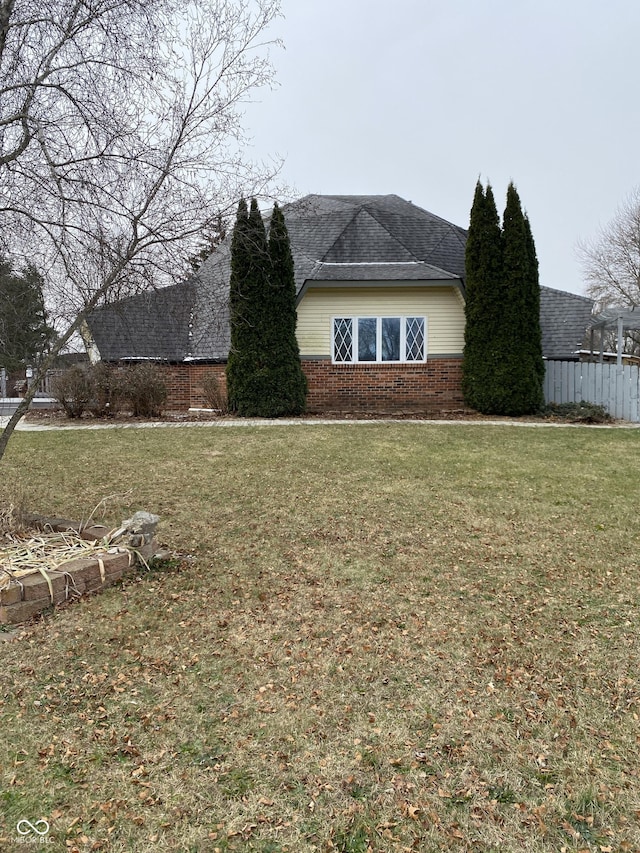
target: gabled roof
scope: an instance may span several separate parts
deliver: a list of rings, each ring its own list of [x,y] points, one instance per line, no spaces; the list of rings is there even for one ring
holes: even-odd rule
[[[545,358],[559,360],[574,359],[577,353],[583,345],[587,329],[590,325],[595,302],[587,297],[542,286],[540,294],[540,322],[542,334],[542,348]]]

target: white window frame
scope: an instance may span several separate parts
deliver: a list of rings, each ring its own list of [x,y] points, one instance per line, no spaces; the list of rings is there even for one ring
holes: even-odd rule
[[[331,359],[333,364],[418,364],[427,362],[427,316],[418,314],[399,315],[393,314],[376,316],[376,315],[363,314],[358,316],[348,315],[336,315],[331,318]],[[400,359],[392,361],[382,359],[382,319],[400,319]],[[358,328],[360,319],[376,319],[376,360],[367,360],[359,361],[358,356]],[[406,359],[406,335],[408,319],[418,319],[423,321],[424,335],[423,359]],[[346,319],[352,322],[351,360],[335,360],[335,327],[336,321],[345,321]]]

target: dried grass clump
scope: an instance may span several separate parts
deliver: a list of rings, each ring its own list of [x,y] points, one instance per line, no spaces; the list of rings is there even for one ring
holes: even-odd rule
[[[94,541],[83,539],[81,535],[75,531],[53,532],[44,532],[22,531],[6,532],[0,541],[0,589],[8,587],[13,580],[38,572],[47,577],[46,572],[64,570],[65,565],[79,558],[91,558],[105,553],[132,552],[136,550],[124,544],[114,544],[122,533],[121,529],[109,534],[102,539]]]
[[[0,536],[10,533],[17,533],[25,530],[25,525],[23,519],[22,501],[18,498],[14,498],[11,500],[0,503]]]
[[[16,529],[17,525],[16,512],[13,504],[9,504],[7,505],[0,505],[0,534],[4,534],[12,531]]]

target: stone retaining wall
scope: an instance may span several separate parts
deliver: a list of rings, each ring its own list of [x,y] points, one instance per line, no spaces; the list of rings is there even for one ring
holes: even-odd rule
[[[92,556],[75,558],[53,570],[45,570],[49,581],[39,572],[13,579],[8,587],[0,590],[0,624],[19,624],[57,604],[99,591],[117,582],[132,568],[156,553],[155,544],[151,541],[134,550],[112,547]],[[98,525],[84,528],[79,524],[61,519],[45,518],[41,516],[31,516],[24,520],[34,527],[61,532],[72,530],[89,541],[98,541],[110,532],[108,528]]]

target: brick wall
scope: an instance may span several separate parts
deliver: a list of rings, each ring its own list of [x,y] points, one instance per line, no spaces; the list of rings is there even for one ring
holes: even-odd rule
[[[312,361],[303,361],[303,367],[309,381],[309,392],[307,402],[309,411],[327,411],[391,413],[395,412],[435,414],[445,411],[464,407],[461,389],[461,358],[433,358],[422,364],[332,364],[330,360]]]
[[[168,393],[167,408],[172,411],[185,411],[191,407],[211,407],[206,390],[207,379],[213,378],[217,379],[221,394],[226,395],[226,364],[204,364],[184,363],[178,364],[160,365],[165,375]]]
[[[424,364],[332,364],[330,360],[303,361],[302,366],[309,382],[308,407],[309,412],[326,412],[415,413],[434,414],[463,407],[461,388],[461,358],[431,358]],[[225,364],[187,364],[163,365],[169,392],[168,409],[182,411],[192,407],[209,407],[209,402],[205,391],[208,377],[216,377],[222,392],[226,391]]]

